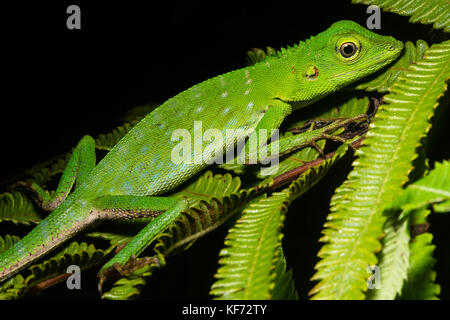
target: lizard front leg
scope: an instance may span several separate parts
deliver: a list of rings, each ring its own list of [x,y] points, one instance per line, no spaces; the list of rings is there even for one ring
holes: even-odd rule
[[[294,151],[309,146],[317,148],[316,141],[324,139],[332,140],[342,142],[346,141],[344,139],[330,134],[330,133],[355,121],[367,120],[368,116],[364,114],[355,117],[336,121],[329,125],[319,129],[315,129],[291,136],[284,137],[274,142],[253,148],[244,154],[239,155],[238,162],[245,164],[254,164],[268,161],[275,157],[280,157]]]

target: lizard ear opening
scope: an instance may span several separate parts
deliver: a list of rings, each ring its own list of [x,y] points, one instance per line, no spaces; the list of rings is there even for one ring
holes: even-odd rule
[[[306,69],[305,74],[306,78],[312,80],[317,78],[319,74],[319,71],[316,66],[311,65]]]

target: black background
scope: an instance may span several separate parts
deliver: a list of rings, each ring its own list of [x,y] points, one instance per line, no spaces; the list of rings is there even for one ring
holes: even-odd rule
[[[253,47],[280,47],[294,44],[324,30],[336,20],[350,19],[364,25],[368,16],[365,6],[351,4],[347,1],[311,2],[307,5],[302,1],[242,2],[220,1],[145,1],[140,2],[120,1],[55,1],[51,3],[34,3],[1,4],[2,31],[1,104],[1,160],[0,181],[4,181],[36,163],[70,150],[84,134],[96,135],[109,131],[119,124],[118,119],[131,108],[147,103],[162,102],[189,87],[210,77],[244,66],[246,51]],[[333,190],[345,179],[351,159],[337,165],[330,173],[331,178],[314,188],[304,200],[291,209],[285,224],[286,253],[289,265],[294,267],[297,286],[301,288],[300,297],[304,299],[312,284],[308,280],[313,274],[317,251],[321,247],[317,244]],[[191,250],[171,259],[168,266],[156,274],[143,294],[147,298],[208,298],[208,290],[217,267],[217,257],[227,230],[220,229],[195,245]],[[449,217],[436,216],[431,219],[431,231],[435,233],[438,281],[442,286],[442,297],[449,297],[449,237],[444,234],[449,225]],[[402,41],[424,39],[431,43],[430,26],[408,24],[408,18],[383,12],[381,34],[389,34]],[[80,292],[68,292],[64,285],[54,287],[43,293],[42,298],[97,298],[95,281],[85,281]],[[449,128],[442,124],[433,129],[433,144],[428,153],[433,161],[449,158],[448,138]],[[66,25],[66,9],[72,3],[81,7],[81,30],[67,30]],[[448,119],[448,111],[441,117]]]

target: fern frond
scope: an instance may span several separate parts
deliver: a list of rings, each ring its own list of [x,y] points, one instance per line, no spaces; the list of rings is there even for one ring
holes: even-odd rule
[[[438,203],[450,200],[450,161],[445,161],[442,163],[436,162],[435,167],[429,174],[412,184],[408,185],[406,189],[390,204],[389,208],[396,209],[401,209],[404,211],[421,208],[431,204]]]
[[[143,118],[149,113],[159,106],[156,104],[148,104],[136,107],[135,107],[128,111],[126,115],[121,118],[123,124],[117,127],[110,132],[104,134],[100,134],[95,140],[95,146],[97,150],[111,150],[119,141],[137,122]]]
[[[86,236],[94,238],[99,238],[108,241],[110,245],[117,247],[125,244],[129,242],[132,238],[139,230],[138,223],[129,229],[133,229],[129,232],[127,232],[130,226],[128,223],[126,230],[123,228],[121,228],[122,224],[122,221],[118,221],[117,220],[118,224],[110,227],[113,229],[107,228],[111,225],[106,222],[106,223],[98,228],[100,230],[87,233]],[[144,222],[142,227],[145,226]]]
[[[6,221],[10,221],[17,224],[24,224],[26,225],[39,223],[42,219],[41,215],[36,209],[33,204],[32,199],[28,195],[18,191],[13,191],[0,194],[0,222]]]
[[[27,289],[27,285],[23,276],[19,274],[9,280],[0,286],[0,300],[12,300],[20,298],[24,293]]]
[[[298,295],[294,285],[292,269],[287,270],[286,264],[286,260],[284,256],[283,251],[280,246],[275,254],[276,259],[276,263],[274,272],[275,276],[274,281],[274,286],[270,295],[273,300],[299,300]]]
[[[46,260],[41,263],[30,266],[24,271],[9,280],[0,286],[0,300],[5,299],[16,299],[21,297],[31,291],[36,291],[37,285],[53,278],[52,285],[66,278],[60,276],[66,273],[67,267],[71,265],[77,265],[83,270],[102,263],[111,251],[113,247],[105,250],[95,248],[92,244],[73,242],[66,246],[52,257]]]
[[[396,61],[396,62],[387,69],[372,76],[357,85],[355,89],[370,91],[375,91],[386,94],[399,77],[403,76],[407,71],[409,66],[416,63],[422,59],[425,52],[429,47],[425,41],[421,40],[417,40],[416,45],[409,41],[406,42],[401,56]]]
[[[131,108],[124,116],[119,119],[121,121],[125,123],[125,122],[129,122],[133,125],[140,121],[143,118],[159,106],[159,104],[157,103],[149,103],[151,104],[147,104]]]
[[[280,175],[304,164],[310,161],[317,159],[320,155],[316,149],[312,147],[307,147],[280,160],[278,166],[270,166],[264,168],[258,172],[257,177],[261,179],[266,178],[269,176],[274,177]],[[325,145],[325,140],[316,142],[318,146],[323,149]],[[292,133],[288,132],[282,137],[286,137],[292,135]]]
[[[450,200],[450,164],[448,160],[441,163],[435,163],[435,168],[421,179],[410,185],[392,202],[389,208],[394,209],[401,209],[403,216],[411,215],[411,220],[416,224],[423,224],[427,222],[426,218],[429,213],[427,206],[434,203],[444,202]],[[405,284],[401,297],[403,299],[436,299],[440,291],[440,286],[434,283],[436,273],[432,270],[435,260],[432,256],[435,247],[431,244],[432,234],[426,233],[416,237],[411,245],[411,267],[408,273],[408,280]]]
[[[259,48],[251,48],[253,49],[247,52],[246,62],[246,66],[250,66],[262,61],[264,61],[267,57],[276,56],[276,50],[268,46],[267,46],[265,51]]]
[[[440,286],[435,283],[436,273],[433,269],[436,261],[433,257],[433,254],[435,247],[432,243],[433,236],[429,233],[425,233],[415,237],[410,246],[410,250],[411,254],[410,259],[410,266],[407,279],[399,299],[406,300],[437,300],[440,293]]]
[[[349,146],[343,145],[337,151],[335,156],[324,162],[319,166],[308,170],[305,174],[291,183],[289,187],[280,192],[273,193],[269,198],[261,197],[249,205],[244,211],[241,217],[230,231],[225,242],[226,247],[220,252],[221,258],[219,262],[222,266],[218,270],[215,276],[218,280],[212,285],[210,293],[220,299],[265,299],[274,298],[273,294],[283,292],[280,288],[276,289],[276,278],[281,277],[290,277],[286,275],[281,275],[276,272],[278,263],[282,263],[277,256],[281,248],[282,228],[285,214],[290,203],[317,183],[326,173],[335,161],[343,155]]]
[[[245,209],[242,217],[230,231],[225,242],[226,248],[221,250],[219,263],[222,264],[215,276],[218,280],[212,285],[211,294],[222,299],[269,299],[273,283],[273,262],[275,258],[275,251],[281,244],[281,230],[284,219],[284,215],[290,203],[289,198],[291,193],[287,190],[283,192],[275,193],[268,198],[262,198]]]
[[[96,149],[101,150],[107,150],[107,151],[111,150],[128,131],[133,127],[133,124],[129,123],[124,123],[124,124],[118,127],[117,127],[110,132],[105,134],[100,134],[95,140],[95,145]]]
[[[354,169],[344,183],[335,192],[321,241],[326,243],[318,254],[321,259],[316,266],[317,271],[312,280],[321,280],[311,291],[315,299],[363,299],[366,289],[366,267],[378,263],[375,254],[382,248],[379,240],[386,217],[382,214],[385,206],[390,203],[406,181],[412,168],[412,162],[417,155],[415,151],[421,139],[430,127],[429,120],[440,97],[446,89],[446,81],[450,76],[449,62],[450,52],[450,41],[432,46],[425,52],[424,59],[409,67],[407,73],[396,81],[389,95],[384,98],[388,105],[382,105],[376,115],[361,149],[357,151],[358,158],[353,163]]]
[[[49,160],[35,165],[29,169],[24,172],[23,176],[28,177],[35,182],[41,186],[43,186],[51,180],[55,176],[63,172],[69,160],[71,153],[66,153],[55,157]]]
[[[433,268],[436,261],[433,256],[433,254],[435,247],[432,243],[433,235],[427,232],[426,232],[416,236],[410,244],[410,266],[408,272],[407,280],[404,285],[399,299],[406,300],[423,300],[438,299],[438,295],[440,294],[440,286],[435,283],[436,273]],[[412,210],[409,215],[410,225],[427,223],[427,217],[430,213],[430,210],[426,209],[418,209],[416,210]]]
[[[444,29],[445,32],[450,32],[450,3],[446,0],[412,0],[408,1],[400,0],[351,0],[355,3],[370,5],[377,5],[385,11],[392,12],[404,16],[410,16],[409,21],[413,23],[419,22],[423,24],[433,24],[433,28],[438,29]]]
[[[384,228],[383,248],[379,258],[380,261],[378,265],[381,274],[379,288],[368,291],[367,299],[375,300],[393,300],[400,293],[407,276],[409,264],[409,242],[410,238],[409,233],[409,220],[405,219],[398,221],[397,217],[390,217],[386,222]]]
[[[17,242],[21,239],[20,238],[14,235],[6,235],[2,238],[0,235],[0,253],[6,250],[11,247]]]
[[[80,243],[73,241],[51,258],[39,264],[33,265],[27,269],[33,273],[27,278],[27,282],[45,279],[55,275],[64,274],[68,265],[76,265],[83,269],[99,264],[104,260],[105,256],[113,249],[104,250],[95,248],[93,244],[89,244],[84,242]]]
[[[131,273],[116,281],[111,289],[107,292],[102,295],[102,299],[113,300],[126,300],[135,299],[139,297],[141,293],[147,282],[147,280],[152,274],[154,270],[160,267],[160,266],[156,259],[154,262],[147,263],[142,267]],[[140,259],[138,259],[137,262],[138,264]]]
[[[445,213],[450,212],[450,200],[446,200],[448,201],[442,201],[444,202],[437,203],[433,205],[434,212],[436,212]]]
[[[238,191],[241,185],[241,181],[240,178],[234,177],[230,174],[214,174],[210,171],[206,171],[205,173],[188,185],[182,190],[169,196],[186,199],[192,205],[202,200],[207,200],[216,197],[220,197],[234,193]]]

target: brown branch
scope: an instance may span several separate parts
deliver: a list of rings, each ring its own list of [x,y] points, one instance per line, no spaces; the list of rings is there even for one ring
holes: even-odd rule
[[[312,161],[306,163],[300,166],[282,174],[278,176],[273,179],[273,184],[267,189],[264,191],[272,191],[281,187],[291,182],[299,177],[303,173],[309,169],[318,166],[325,161],[331,158],[335,155],[335,151],[323,155],[325,156],[320,157]],[[354,149],[360,148],[364,137],[362,137],[351,144]]]
[[[40,282],[38,283],[30,289],[27,293],[30,294],[36,293],[46,289],[63,281],[73,274],[69,273],[65,273],[59,275]]]

